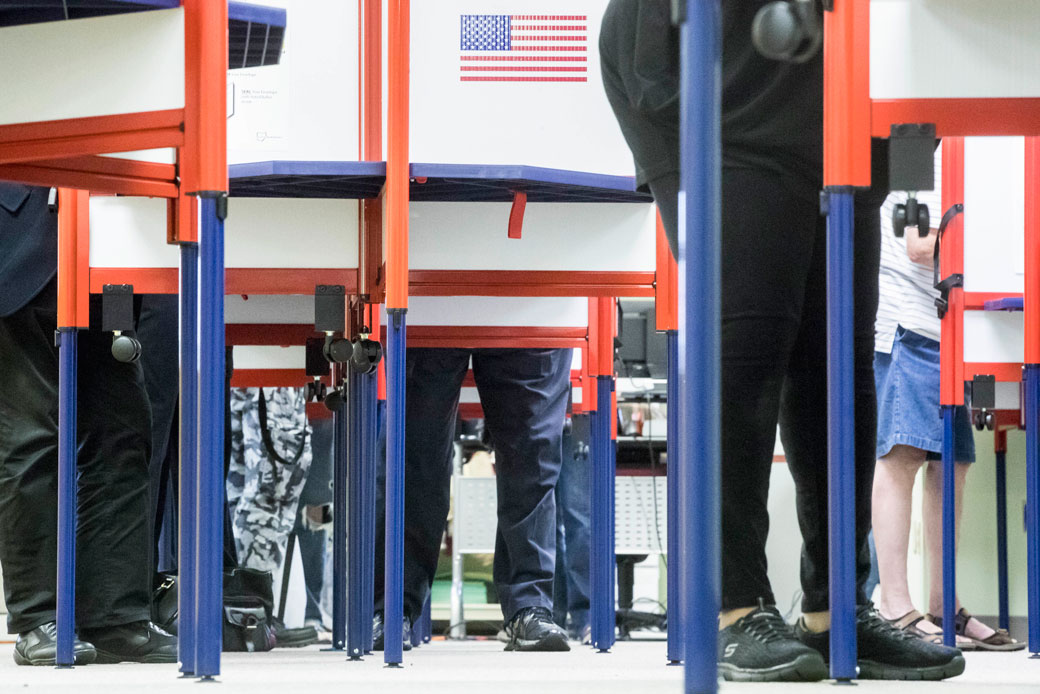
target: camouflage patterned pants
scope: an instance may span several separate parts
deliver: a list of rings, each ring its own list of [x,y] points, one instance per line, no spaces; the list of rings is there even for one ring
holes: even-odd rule
[[[312,459],[310,431],[306,418],[304,390],[295,388],[263,388],[265,403],[261,403],[261,389],[232,389],[230,397],[232,450],[227,486],[227,493],[240,566],[275,573],[281,566],[288,537],[294,526],[300,496]],[[265,405],[266,410],[267,436],[263,429]]]

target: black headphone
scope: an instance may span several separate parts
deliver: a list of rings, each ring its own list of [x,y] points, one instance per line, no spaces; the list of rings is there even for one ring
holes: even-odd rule
[[[804,63],[816,56],[822,44],[823,34],[821,19],[815,0],[778,0],[767,4],[758,11],[752,25],[752,37],[754,45],[760,54],[769,59],[794,63]]]

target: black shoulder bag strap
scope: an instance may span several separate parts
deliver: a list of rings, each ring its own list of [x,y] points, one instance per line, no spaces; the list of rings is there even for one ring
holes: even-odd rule
[[[268,454],[276,461],[285,465],[295,465],[301,457],[306,443],[306,431],[299,437],[297,450],[292,460],[286,460],[277,452],[270,434],[268,419],[266,399],[263,388],[259,388],[259,416],[262,440]]]

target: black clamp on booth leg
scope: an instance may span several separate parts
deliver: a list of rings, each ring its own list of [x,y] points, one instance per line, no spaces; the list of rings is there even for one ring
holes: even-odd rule
[[[321,379],[329,375],[330,365],[324,354],[324,338],[314,337],[306,339],[305,352],[305,363],[306,375],[312,379],[306,386],[306,400],[311,401],[324,401],[327,395],[327,386]]]
[[[995,415],[993,411],[996,407],[996,395],[995,388],[996,380],[994,375],[975,375],[970,386],[970,406],[973,411],[973,423],[976,429],[980,431],[987,429],[992,431],[995,427]]]
[[[353,353],[353,347],[349,340],[342,337],[334,337],[337,333],[341,335],[345,330],[346,300],[345,287],[341,285],[317,285],[315,293],[315,331],[325,333],[323,353],[326,359],[332,363],[345,363],[350,360]]]
[[[950,207],[943,215],[938,231],[933,254],[933,273],[934,287],[940,291],[940,296],[935,299],[935,304],[940,320],[944,318],[949,308],[949,295],[951,290],[956,287],[963,287],[964,281],[963,274],[955,273],[943,279],[940,279],[940,256],[942,240],[948,226],[964,209],[963,204],[958,203]]]
[[[134,298],[132,285],[104,285],[102,299],[102,331],[113,333],[113,340],[111,349],[113,357],[118,361],[124,363],[132,363],[137,361],[141,354],[141,344],[137,339],[122,333],[134,330],[133,311],[133,302]]]
[[[916,227],[920,236],[927,236],[930,232],[930,215],[927,205],[920,204],[916,197],[917,192],[935,190],[934,155],[937,142],[935,124],[926,123],[922,124],[893,124],[890,129],[889,146],[889,167],[890,189],[896,191],[908,191],[908,201],[895,206],[892,219],[894,232],[897,237],[902,237],[907,226]]]
[[[352,343],[353,349],[350,361],[351,368],[357,373],[366,374],[374,373],[382,357],[382,348],[379,342],[370,339],[370,332],[368,327],[362,327],[358,339]]]
[[[346,328],[346,294],[344,285],[317,285],[315,292],[315,330],[324,334],[322,346],[322,355],[327,363],[347,363],[353,355],[353,344],[341,336]],[[326,391],[323,399],[327,408],[333,411],[338,411],[344,406],[346,399],[341,389],[335,388]]]

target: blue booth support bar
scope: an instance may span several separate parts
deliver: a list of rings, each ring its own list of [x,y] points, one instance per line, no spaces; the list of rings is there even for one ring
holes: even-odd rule
[[[943,595],[943,644],[949,647],[956,647],[956,630],[950,626],[955,624],[956,602],[956,500],[955,477],[956,473],[955,446],[955,421],[956,405],[941,405],[943,423],[942,468],[942,573]]]
[[[200,194],[200,271],[199,430],[196,556],[195,675],[204,679],[211,679],[219,674],[222,643],[223,526],[225,515],[224,461],[225,351],[224,297],[225,291],[224,260],[224,222],[227,212],[227,196],[221,192]]]
[[[364,425],[362,375],[351,370],[348,375],[349,430],[347,443],[348,459],[348,477],[347,490],[349,497],[347,508],[348,518],[347,535],[347,652],[351,660],[358,660],[363,656],[365,649],[364,618],[362,582],[363,560],[363,497],[365,490],[363,482],[364,453],[362,443]]]
[[[679,587],[680,550],[679,545],[680,532],[679,527],[679,445],[678,422],[680,407],[678,367],[678,332],[670,329],[667,333],[667,367],[667,465],[666,471],[667,491],[667,547],[666,558],[667,596],[666,600],[667,618],[667,658],[670,664],[677,664],[683,660],[682,619],[682,597]]]
[[[590,610],[591,637],[593,647],[602,653],[608,651],[614,644],[616,622],[615,613],[615,573],[614,539],[611,534],[612,488],[614,481],[611,452],[613,443],[611,439],[613,376],[598,376],[596,380],[597,408],[592,417],[590,506],[591,510],[591,561],[590,592],[592,599]]]
[[[61,327],[55,335],[59,350],[58,453],[58,488],[57,511],[58,517],[56,599],[56,616],[57,638],[56,665],[60,668],[74,666],[74,660],[77,493],[77,404],[78,328]]]
[[[717,629],[721,598],[720,537],[720,402],[721,188],[721,6],[719,0],[687,0],[681,6],[681,97],[680,138],[682,167],[679,200],[679,395],[680,405],[678,429],[685,438],[679,449],[679,555],[677,564],[683,609],[685,691],[689,694],[712,694],[717,691]]]
[[[377,498],[378,464],[384,459],[379,437],[380,425],[380,404],[378,400],[378,374],[368,374],[363,377],[364,389],[365,434],[363,439],[364,477],[365,490],[363,517],[363,536],[364,546],[362,559],[364,563],[361,588],[363,593],[362,606],[364,617],[365,653],[371,653],[373,648],[374,576],[375,551],[375,534],[377,517]]]
[[[388,309],[386,369],[387,395],[387,436],[385,516],[384,646],[384,662],[389,666],[399,666],[403,661],[403,594],[405,449],[406,345],[406,309]]]
[[[1024,367],[1024,403],[1026,439],[1026,507],[1028,631],[1028,651],[1036,658],[1040,653],[1040,365],[1027,363]]]
[[[850,681],[857,676],[855,510],[855,444],[853,260],[854,194],[850,187],[830,187],[826,194],[828,199],[827,242],[827,375],[829,538],[830,571],[829,578],[831,620],[830,639],[830,674],[837,681]]]
[[[195,675],[195,625],[194,621],[196,597],[195,582],[195,560],[198,481],[197,477],[198,457],[198,260],[199,249],[197,243],[182,243],[180,250],[180,389],[179,408],[180,444],[179,448],[178,587],[178,650],[181,673],[186,676]]]
[[[333,581],[332,588],[333,602],[331,650],[344,650],[346,645],[347,597],[347,515],[348,479],[349,419],[348,404],[341,404],[334,414],[333,459]]]
[[[1007,524],[1006,460],[1006,433],[997,430],[994,435],[1001,438],[1004,445],[995,450],[996,502],[997,544],[998,600],[998,626],[1002,629],[1009,629],[1009,602]]]

